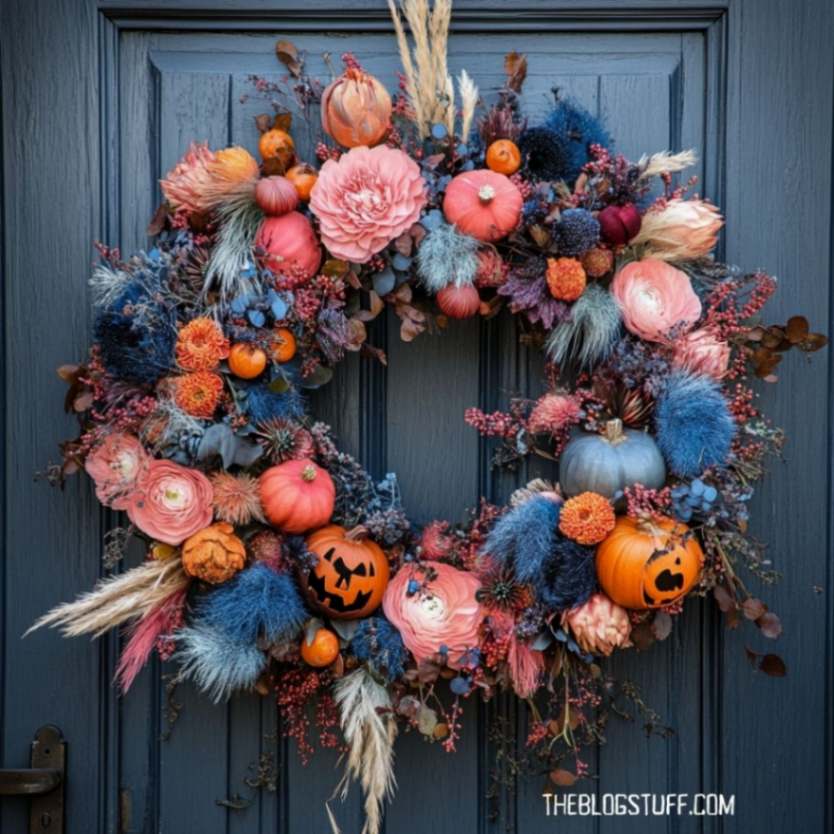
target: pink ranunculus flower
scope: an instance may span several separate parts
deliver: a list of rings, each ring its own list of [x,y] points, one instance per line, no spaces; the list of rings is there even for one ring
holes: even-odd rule
[[[108,435],[92,449],[85,461],[85,469],[95,483],[96,496],[101,503],[117,510],[126,509],[148,470],[150,459],[138,439],[133,435],[117,432]]]
[[[674,362],[676,366],[698,374],[706,375],[718,380],[722,379],[727,373],[730,359],[730,348],[727,342],[718,339],[713,332],[706,328],[701,328],[685,335],[675,346]]]
[[[130,520],[147,535],[161,542],[175,546],[212,523],[212,512],[213,489],[207,477],[198,471],[167,460],[156,460],[151,462],[139,492],[135,494],[127,510]]]
[[[662,260],[649,258],[627,264],[617,272],[609,288],[619,305],[626,328],[644,341],[663,342],[674,328],[682,333],[688,331],[700,317],[702,308],[700,300],[693,290],[688,275]]]
[[[426,202],[426,189],[419,167],[404,151],[381,145],[370,149],[363,146],[351,149],[338,160],[327,160],[322,167],[311,195],[310,209],[319,219],[321,240],[334,257],[356,263],[365,263],[391,241],[405,232],[417,221]]]
[[[676,197],[657,208],[652,208],[644,214],[639,234],[631,241],[632,245],[642,245],[646,256],[669,261],[680,261],[697,259],[708,256],[716,246],[718,234],[724,222],[719,210],[709,202],[699,199],[684,200]]]
[[[572,609],[563,615],[563,623],[573,634],[577,643],[583,651],[599,655],[609,656],[615,649],[630,646],[630,636],[631,628],[628,612],[602,593],[596,593],[582,605]]]
[[[412,564],[406,564],[388,584],[383,599],[384,614],[398,629],[405,645],[419,663],[431,659],[445,646],[448,666],[458,669],[467,664],[467,651],[478,647],[480,627],[485,613],[475,597],[481,583],[474,574],[459,570],[447,564],[431,561],[422,563],[421,568],[432,568],[437,573],[435,578],[425,582],[425,571]],[[412,595],[407,594],[411,579],[422,586]]]

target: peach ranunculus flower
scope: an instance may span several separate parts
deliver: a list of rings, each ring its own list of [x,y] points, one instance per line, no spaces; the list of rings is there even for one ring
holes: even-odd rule
[[[709,255],[716,246],[718,233],[724,222],[719,210],[709,202],[699,199],[686,200],[675,197],[660,208],[652,208],[644,214],[639,234],[631,241],[631,245],[644,245],[644,256],[670,261],[694,260]]]
[[[438,562],[424,562],[419,565],[405,564],[388,584],[383,599],[384,614],[398,630],[406,647],[419,663],[433,658],[444,646],[448,665],[456,669],[467,665],[467,651],[478,647],[480,627],[485,613],[475,598],[481,583],[474,574],[459,570],[447,564]],[[436,576],[426,581],[426,569],[432,569]],[[416,591],[409,594],[410,586],[419,585]]]
[[[619,304],[625,326],[630,332],[647,341],[663,342],[674,328],[682,332],[688,331],[700,317],[702,309],[700,300],[692,288],[689,276],[662,260],[648,258],[629,263],[617,272],[611,284],[610,290]]]
[[[617,648],[631,646],[629,638],[631,629],[628,612],[602,593],[596,593],[582,605],[565,612],[562,619],[564,626],[568,627],[582,650],[594,654],[608,656]]]
[[[713,332],[706,328],[701,328],[687,334],[676,343],[673,362],[676,366],[694,373],[710,376],[717,380],[722,379],[728,371],[730,356],[730,348],[728,343],[717,338]]]
[[[101,503],[117,510],[126,509],[148,470],[150,459],[139,440],[133,435],[117,432],[108,435],[92,449],[85,462],[85,469],[95,483],[96,496]]]
[[[197,470],[188,468],[169,460],[156,460],[151,462],[140,488],[127,508],[128,517],[137,527],[150,537],[166,544],[177,545],[211,523],[213,514],[212,508],[213,490],[209,479]]]
[[[408,230],[419,218],[426,201],[426,190],[419,166],[403,151],[382,145],[370,149],[364,146],[353,148],[338,160],[327,160],[321,168],[310,201],[310,209],[319,219],[321,240],[334,257],[356,263],[366,263],[390,242]]]

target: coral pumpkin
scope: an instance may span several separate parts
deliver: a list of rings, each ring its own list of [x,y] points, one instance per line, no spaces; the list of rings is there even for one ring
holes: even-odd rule
[[[250,343],[236,343],[230,350],[228,361],[230,371],[236,376],[242,379],[252,379],[260,375],[266,367],[267,359],[266,351]]]
[[[517,145],[510,140],[501,139],[492,143],[487,150],[485,159],[488,169],[508,176],[517,172],[521,165],[521,154]]]
[[[259,495],[264,512],[270,523],[288,533],[298,534],[322,526],[329,521],[333,511],[335,499],[335,487],[329,474],[309,459],[300,459],[286,462],[269,468],[259,478]]]
[[[286,173],[285,176],[294,186],[300,200],[307,202],[310,198],[314,186],[317,180],[317,174],[311,166],[305,163],[291,167]]]
[[[358,68],[350,67],[327,87],[322,95],[321,111],[322,127],[334,140],[344,147],[351,148],[362,146],[372,147],[383,140],[389,129],[392,110],[392,103],[389,93],[379,80]]]
[[[437,292],[436,299],[438,306],[443,313],[455,319],[463,319],[471,317],[477,314],[480,308],[480,297],[478,291],[472,286],[457,287],[452,284]]]
[[[321,262],[322,253],[310,221],[296,210],[277,217],[267,217],[262,223],[256,236],[255,245],[266,253],[264,257],[265,266],[277,274],[289,271],[297,272],[307,280],[315,275]]]
[[[636,609],[655,608],[670,604],[690,591],[698,580],[704,553],[687,526],[664,517],[645,522],[623,516],[618,518],[614,529],[596,550],[596,570],[601,587],[612,600],[625,608]]]
[[[446,190],[443,205],[443,211],[447,221],[457,226],[460,231],[484,242],[494,242],[504,237],[517,226],[522,211],[523,197],[517,186],[502,174],[489,170],[476,170],[459,174],[452,179]]]
[[[331,630],[324,628],[318,628],[311,640],[305,639],[301,642],[300,651],[302,659],[309,665],[316,668],[323,668],[331,664],[339,654],[340,644],[337,635]]]
[[[266,215],[275,216],[283,215],[295,209],[299,201],[299,197],[295,187],[290,180],[282,176],[269,176],[259,180],[255,190],[255,198],[258,205]]]
[[[384,552],[375,542],[361,535],[361,531],[349,532],[337,525],[329,525],[308,536],[306,543],[308,550],[318,556],[317,563],[300,576],[301,582],[311,606],[333,619],[355,619],[368,616],[380,605],[389,580],[389,564]]]

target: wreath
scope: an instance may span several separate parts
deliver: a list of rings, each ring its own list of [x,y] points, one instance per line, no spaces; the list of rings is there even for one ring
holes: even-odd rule
[[[115,568],[131,536],[146,542],[147,558],[134,568],[114,571],[89,592],[38,620],[74,636],[128,626],[116,676],[125,692],[154,651],[217,701],[242,688],[273,694],[303,758],[312,752],[307,706],[314,701],[321,743],[347,750],[345,783],[360,781],[366,796],[367,831],[377,832],[383,800],[393,789],[393,743],[399,727],[412,728],[452,752],[462,731],[462,701],[505,689],[528,701],[532,717],[527,757],[561,785],[588,774],[578,750],[599,740],[607,711],[636,692],[612,680],[599,659],[667,637],[689,596],[713,596],[732,624],[745,617],[772,639],[782,630],[777,616],[745,589],[741,567],[770,583],[775,578],[761,544],[747,535],[749,501],[769,455],[780,452],[785,437],[758,410],[753,378],[770,382],[785,350],[815,351],[827,342],[801,316],[767,327],[757,316],[777,285],[765,272],[746,274],[713,259],[722,215],[677,175],[695,163],[693,152],[659,152],[632,163],[614,152],[603,124],[575,103],[558,96],[543,123],[529,126],[520,105],[527,60],[516,52],[505,57],[506,82],[488,107],[465,71],[454,85],[445,68],[450,5],[408,0],[392,13],[404,70],[393,96],[348,53],[343,72],[326,86],[305,72],[304,56],[285,40],[276,46],[287,73],[277,84],[253,77],[254,92],[274,101],[274,113],[258,117],[260,163],[242,146],[217,150],[195,143],[160,183],[165,200],[152,222],[153,248],[128,258],[101,244],[91,283],[95,306],[94,338],[87,362],[58,370],[69,386],[65,407],[80,418],[80,436],[62,445],[63,463],[49,470],[53,480],[86,469],[102,505],[127,514],[130,524],[106,535],[105,566]],[[377,483],[306,410],[306,392],[326,384],[347,352],[384,362],[385,354],[369,342],[367,324],[387,307],[400,318],[402,339],[443,331],[454,319],[512,313],[524,344],[546,357],[546,392],[534,400],[513,399],[505,412],[466,411],[465,421],[495,442],[495,465],[513,467],[532,454],[558,462],[558,481],[535,480],[513,493],[505,507],[483,502],[462,525],[437,520],[420,529],[407,520],[393,474]],[[298,159],[290,111],[318,136],[315,165]],[[781,658],[769,653],[752,659],[767,674],[784,674]]]

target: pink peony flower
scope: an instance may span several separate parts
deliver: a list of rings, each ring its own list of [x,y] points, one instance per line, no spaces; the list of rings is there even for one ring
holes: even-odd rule
[[[200,472],[167,460],[156,460],[151,462],[140,489],[127,507],[128,518],[144,533],[158,541],[175,546],[212,523],[212,509],[213,491],[210,481]]]
[[[677,367],[683,368],[694,373],[710,376],[717,380],[722,379],[727,373],[730,357],[730,348],[727,343],[717,338],[709,329],[702,328],[685,335],[675,346],[674,363]]]
[[[334,257],[357,263],[366,263],[390,242],[406,231],[418,220],[426,199],[424,182],[418,165],[402,151],[382,145],[370,149],[365,147],[353,148],[339,159],[326,161],[320,170],[310,201],[310,209],[319,218],[321,239]]]
[[[625,609],[615,603],[604,594],[598,592],[582,605],[570,610],[563,615],[563,625],[570,629],[582,651],[608,656],[617,648],[631,646],[629,638],[631,629],[628,613]]]
[[[612,282],[610,289],[618,303],[627,329],[642,339],[654,342],[663,342],[673,328],[688,331],[701,315],[701,302],[693,290],[688,275],[661,260],[649,258],[630,263],[617,272]]]
[[[85,469],[95,482],[97,499],[103,504],[117,510],[126,509],[148,469],[150,459],[138,439],[132,435],[121,433],[113,433],[104,438],[90,453],[85,462]]]
[[[546,394],[538,399],[528,419],[528,428],[533,433],[545,433],[556,434],[570,425],[579,421],[581,410],[579,402],[575,396],[560,394]]]
[[[479,646],[479,632],[484,613],[475,596],[481,584],[474,574],[461,571],[443,562],[422,562],[423,567],[432,569],[437,573],[435,578],[425,582],[425,572],[412,564],[406,564],[388,584],[383,599],[383,609],[386,616],[398,629],[405,645],[419,663],[431,659],[445,646],[447,651],[447,663],[452,669],[467,665],[466,651]],[[409,596],[408,591],[411,579],[420,584],[419,590]]]
[[[718,233],[724,222],[719,210],[711,203],[699,199],[685,200],[676,198],[655,209],[651,209],[644,215],[639,233],[632,241],[632,245],[643,245],[645,256],[671,261],[691,260],[708,256],[716,246]]]

